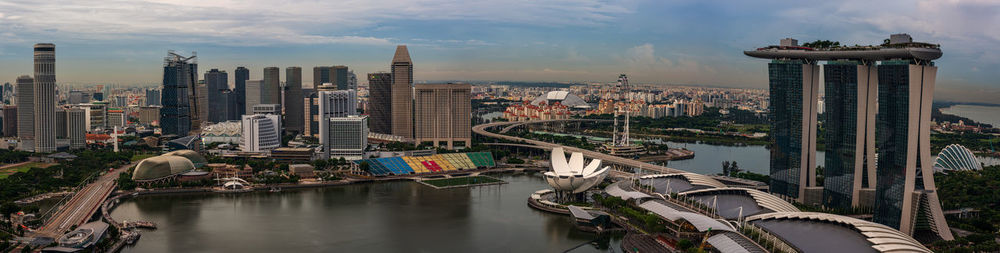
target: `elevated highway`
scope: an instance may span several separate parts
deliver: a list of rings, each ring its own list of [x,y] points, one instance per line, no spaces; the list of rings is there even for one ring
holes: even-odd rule
[[[39,229],[35,231],[34,237],[45,237],[56,238],[69,231],[74,227],[85,223],[90,220],[99,209],[104,201],[115,189],[117,185],[116,180],[121,172],[133,165],[129,164],[98,177],[95,181],[83,187],[75,193],[69,201],[65,204]]]

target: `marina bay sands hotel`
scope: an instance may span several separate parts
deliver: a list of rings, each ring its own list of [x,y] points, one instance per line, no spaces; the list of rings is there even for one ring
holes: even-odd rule
[[[874,210],[873,221],[892,227],[911,235],[918,231],[929,231],[947,240],[953,239],[942,212],[934,184],[930,145],[930,128],[931,106],[937,69],[933,61],[943,55],[938,45],[916,42],[907,34],[892,34],[885,44],[874,46],[815,48],[799,46],[795,39],[781,39],[780,44],[743,52],[747,56],[772,60],[768,65],[770,98],[769,113],[771,118],[770,139],[770,189],[772,193],[800,203],[821,204],[827,208],[842,209],[870,208]],[[817,185],[816,156],[818,91],[820,83],[824,84],[825,108],[823,123],[825,146],[824,181],[822,186]]]

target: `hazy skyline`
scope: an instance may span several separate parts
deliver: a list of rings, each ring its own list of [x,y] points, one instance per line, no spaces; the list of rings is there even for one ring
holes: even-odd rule
[[[232,72],[237,65],[249,67],[252,79],[261,79],[264,66],[300,66],[307,70],[304,77],[311,79],[311,66],[348,65],[364,84],[364,73],[387,70],[396,44],[407,44],[414,63],[415,80],[614,81],[618,73],[626,73],[636,83],[691,84],[737,87],[766,88],[766,61],[745,57],[741,51],[772,44],[787,36],[803,42],[821,39],[837,40],[844,44],[878,44],[891,33],[909,33],[918,41],[942,44],[944,55],[939,61],[936,99],[981,102],[993,102],[1000,94],[999,53],[994,47],[1000,44],[1000,3],[991,1],[751,1],[610,1],[588,0],[526,1],[454,1],[450,0],[392,1],[289,1],[282,5],[265,1],[74,1],[43,1],[1,0],[0,5],[0,82],[14,82],[17,76],[31,73],[31,45],[43,41],[57,44],[57,78],[60,83],[159,83],[162,76],[162,59],[170,48],[186,55],[198,51],[200,75],[213,67]]]

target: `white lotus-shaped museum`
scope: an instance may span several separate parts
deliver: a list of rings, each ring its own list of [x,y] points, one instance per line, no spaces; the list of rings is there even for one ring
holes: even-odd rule
[[[568,162],[562,147],[553,148],[550,161],[552,170],[543,174],[551,187],[558,191],[577,193],[583,192],[600,183],[606,176],[611,169],[607,166],[600,168],[602,160],[596,159],[592,160],[585,168],[583,154],[578,152],[573,152]]]

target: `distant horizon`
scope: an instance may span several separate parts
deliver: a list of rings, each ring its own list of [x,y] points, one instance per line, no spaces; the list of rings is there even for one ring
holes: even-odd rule
[[[60,83],[157,84],[162,76],[162,59],[170,49],[185,55],[198,51],[200,77],[207,69],[216,68],[231,71],[237,66],[249,67],[252,79],[259,79],[264,66],[302,66],[305,77],[311,77],[311,66],[346,65],[361,77],[370,72],[387,71],[396,44],[408,45],[414,64],[414,80],[614,81],[618,73],[627,73],[633,82],[663,84],[681,83],[740,88],[767,88],[766,60],[747,58],[742,51],[775,44],[784,37],[796,38],[801,43],[819,40],[837,41],[844,45],[879,44],[892,33],[909,33],[915,41],[940,44],[945,56],[934,62],[939,66],[935,99],[972,102],[990,102],[1000,95],[1000,71],[1000,51],[991,49],[1000,44],[999,2],[977,1],[886,1],[724,2],[635,0],[616,2],[581,0],[564,0],[556,2],[470,3],[454,0],[402,1],[395,0],[369,1],[347,4],[295,0],[279,5],[266,1],[252,0],[238,4],[210,1],[160,1],[152,0],[106,3],[9,0],[0,3],[0,81],[13,83],[18,75],[31,73],[31,45],[42,41],[57,44],[57,79]]]

